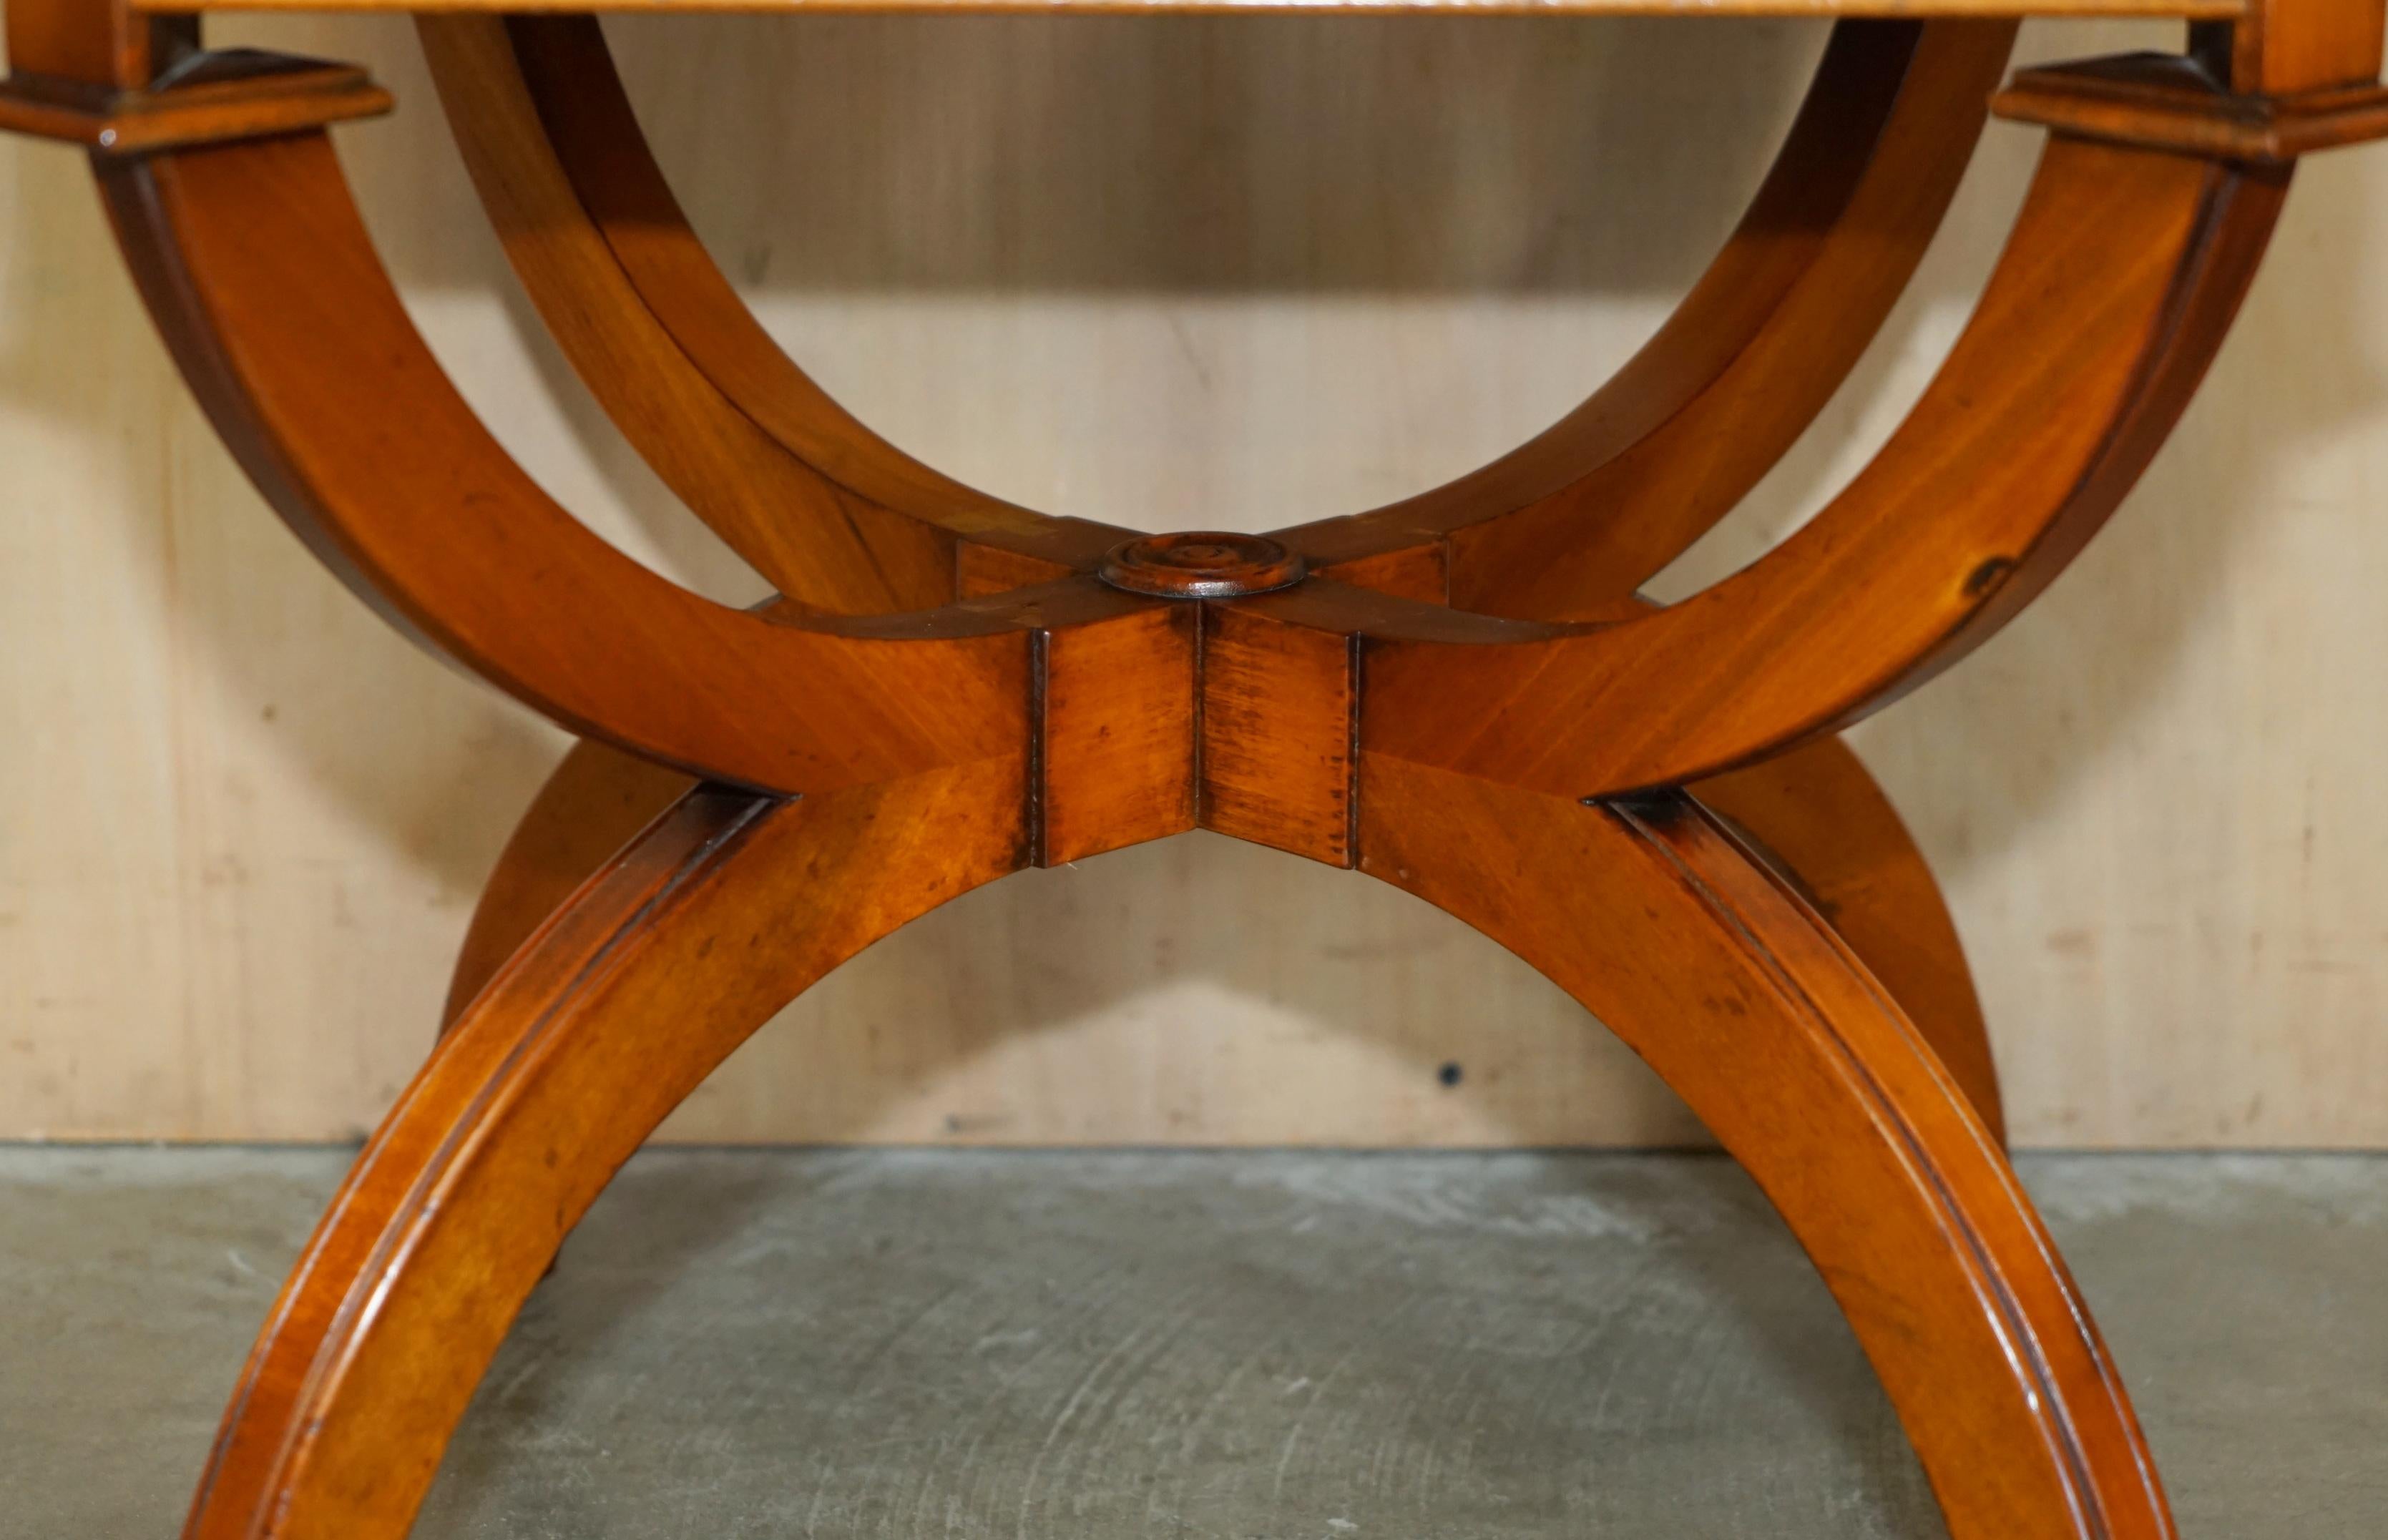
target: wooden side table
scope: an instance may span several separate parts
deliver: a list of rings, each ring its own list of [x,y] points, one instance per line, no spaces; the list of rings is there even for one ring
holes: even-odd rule
[[[754,613],[710,604],[619,555],[540,492],[474,419],[410,324],[358,219],[325,129],[390,106],[357,69],[200,46],[198,0],[9,0],[0,125],[84,144],[143,294],[213,422],[280,513],[359,594],[427,645],[585,737],[515,834],[472,925],[438,1047],[366,1147],[266,1322],[197,1492],[187,1536],[357,1540],[404,1534],[481,1374],[565,1235],[638,1143],[750,1031],[838,963],[934,905],[1007,874],[1203,827],[1396,883],[1501,940],[1569,991],[1652,1063],[1756,1177],[1837,1296],[1902,1419],[1958,1540],[2169,1535],[2166,1499],[2115,1367],[2001,1151],[1999,1092],[1969,976],[1935,883],[1881,793],[1834,733],[1962,656],[2038,594],[2105,518],[2167,435],[2235,314],[2302,153],[2388,133],[2380,0],[1568,0],[1517,9],[1841,16],[1808,101],[1747,219],[1667,325],[1612,381],[1551,430],[1476,473],[1388,508],[1257,536],[1137,532],[1008,506],[909,460],[844,412],[772,346],[692,236],[640,135],[593,19],[442,5],[420,27],[451,124],[520,277],[588,385],[667,484],[784,596]],[[1944,211],[1988,110],[2051,130],[2034,185],[1971,323],[1902,428],[1815,521],[1751,567],[1678,604],[1648,605],[1635,589],[1735,504],[1823,407],[1890,309]],[[2180,17],[2187,48],[2000,76],[2024,13]]]

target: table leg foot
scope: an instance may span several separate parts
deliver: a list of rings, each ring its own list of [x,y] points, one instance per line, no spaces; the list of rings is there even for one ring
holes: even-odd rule
[[[548,917],[479,992],[362,1152],[272,1312],[229,1407],[185,1530],[186,1540],[375,1540],[405,1534],[483,1371],[562,1240],[647,1133],[753,1030],[832,966],[925,910],[1021,865],[1023,786],[1019,761],[991,760],[800,801],[780,801],[707,787],[686,793]]]
[[[2084,1305],[1988,1128],[1922,1034],[1857,955],[1780,875],[1696,800],[1680,792],[1589,805],[1373,755],[1363,762],[1362,867],[1449,911],[1504,943],[1572,994],[1650,1063],[1751,1173],[1815,1262],[1863,1345],[1921,1458],[1955,1540],[2171,1536],[2172,1523],[2137,1420]]]

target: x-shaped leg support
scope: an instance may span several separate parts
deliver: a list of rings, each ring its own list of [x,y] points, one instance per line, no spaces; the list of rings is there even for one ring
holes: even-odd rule
[[[2190,60],[2117,60],[2019,78],[2004,110],[2058,129],[1974,322],[1890,445],[1810,525],[1740,574],[1663,609],[1634,590],[1738,500],[1832,395],[1919,259],[1969,153],[2013,33],[2012,22],[1845,23],[1752,214],[1666,329],[1578,412],[1483,472],[1391,508],[1276,534],[1153,536],[1012,508],[920,466],[848,418],[767,340],[694,242],[644,147],[592,21],[444,18],[423,30],[461,145],[523,282],[609,413],[689,505],[781,590],[768,610],[733,612],[680,589],[591,536],[505,457],[446,382],[380,271],[322,128],[387,104],[355,70],[202,52],[171,30],[57,48],[10,19],[17,67],[0,122],[86,142],[144,294],[217,425],[276,508],[360,593],[436,650],[585,736],[501,863],[458,971],[450,1030],[360,1159],[271,1317],[228,1414],[186,1532],[197,1540],[401,1535],[519,1303],[621,1161],[746,1035],[837,963],[939,903],[1007,874],[1202,827],[1381,877],[1445,909],[1528,959],[1643,1054],[1750,1170],[1820,1267],[1899,1410],[1958,1540],[2168,1535],[2165,1502],[2113,1365],[2000,1149],[1996,1080],[1946,908],[1894,814],[1833,732],[1951,663],[2029,601],[2110,513],[2186,404],[2254,271],[2298,152],[2388,128],[2377,90],[2261,98]]]

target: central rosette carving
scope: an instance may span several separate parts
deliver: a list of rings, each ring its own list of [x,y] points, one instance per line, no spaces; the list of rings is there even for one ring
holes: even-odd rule
[[[1144,536],[1123,543],[1108,553],[1099,574],[1106,582],[1125,590],[1171,598],[1196,599],[1230,598],[1283,588],[1302,581],[1307,572],[1302,556],[1277,541],[1254,535],[1213,532],[1183,532]]]

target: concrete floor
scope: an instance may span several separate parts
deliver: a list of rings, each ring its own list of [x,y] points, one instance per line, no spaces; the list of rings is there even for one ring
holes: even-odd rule
[[[1718,1158],[1644,1156],[679,1152],[643,1155],[594,1213],[527,1311],[455,1445],[417,1534],[428,1537],[1233,1537],[1241,1540],[1926,1536],[1942,1533],[1918,1470],[1830,1300],[1749,1185]],[[2187,1535],[2377,1540],[2388,1524],[2388,1161],[2356,1157],[2034,1157],[2023,1165],[2132,1382]],[[252,1331],[347,1157],[342,1151],[0,1150],[0,1535],[169,1536]]]

